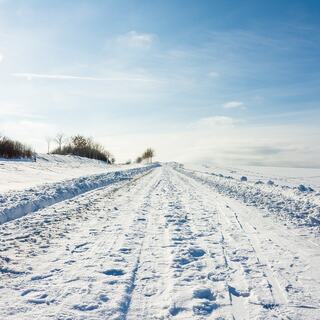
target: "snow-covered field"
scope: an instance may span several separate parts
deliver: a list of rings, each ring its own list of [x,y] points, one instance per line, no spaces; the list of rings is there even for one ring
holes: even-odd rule
[[[79,178],[75,174],[67,183],[60,178],[42,188],[34,185],[29,187],[29,193],[21,190],[2,193],[1,209],[22,201],[21,195],[27,194],[28,200],[50,194],[62,188],[69,191],[74,185],[70,181],[81,181],[92,186],[96,180],[109,182],[102,185],[90,187],[88,192],[70,196],[68,200],[58,199],[54,205],[46,201],[41,209],[0,225],[0,319],[217,319],[320,319],[320,280],[319,197],[318,185],[312,182],[313,173],[304,180],[299,176],[298,183],[293,183],[292,177],[278,176],[262,173],[260,177],[244,172],[219,171],[215,168],[187,166],[169,162],[160,166],[132,168],[117,168],[117,172],[92,172],[94,177]],[[302,183],[315,189],[299,190],[296,186]],[[247,176],[247,181],[239,181],[242,175]],[[275,184],[266,184],[271,178]]]
[[[148,171],[150,166],[137,165],[125,166],[115,166],[107,165],[103,162],[89,159],[72,156],[56,156],[48,155],[39,157],[37,162],[10,161],[3,163],[2,177],[4,182],[9,174],[11,178],[7,186],[2,186],[5,191],[0,196],[0,224],[15,219],[53,204],[62,201],[91,190],[107,186],[107,185],[130,179],[136,175]],[[28,174],[31,170],[36,177],[32,182],[32,175]],[[31,183],[31,187],[19,190],[22,186],[26,187]],[[18,190],[11,190],[14,186],[18,186]],[[66,180],[67,178],[77,176],[76,178]],[[47,181],[58,181],[59,182],[49,183]]]
[[[39,185],[39,184],[56,182],[87,175],[102,173],[119,170],[119,168],[131,168],[141,166],[136,164],[123,166],[113,165],[106,165],[106,163],[101,161],[73,156],[50,155],[41,154],[37,156],[37,162],[25,161],[4,161],[0,159],[0,191],[1,193],[13,190],[21,190]]]
[[[252,181],[257,181],[261,180],[266,182],[270,180],[274,181],[277,184],[287,186],[296,187],[302,184],[309,186],[320,191],[320,168],[299,168],[277,167],[251,166],[223,167],[208,165],[193,165],[187,164],[186,167],[190,169],[197,170],[204,172],[208,172],[220,174],[233,176],[235,178],[239,178],[244,175],[248,177]]]

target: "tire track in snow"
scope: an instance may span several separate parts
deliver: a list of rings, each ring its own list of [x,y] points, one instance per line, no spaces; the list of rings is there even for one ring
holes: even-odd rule
[[[141,248],[141,252],[139,258],[139,267],[137,270],[135,278],[136,282],[126,317],[126,319],[150,319],[155,318],[161,314],[168,304],[167,299],[168,284],[172,281],[168,277],[170,265],[169,236],[165,227],[164,214],[167,208],[167,193],[165,180],[162,178],[156,186],[150,199],[150,206],[146,231],[146,235]]]
[[[112,193],[107,189],[99,190],[40,211],[33,217],[29,216],[0,227],[3,241],[0,245],[0,260],[12,273],[3,273],[0,286],[0,308],[4,318],[11,319],[111,319],[123,320],[140,319],[258,319],[284,318],[299,319],[315,319],[317,305],[304,303],[311,297],[316,298],[304,288],[296,293],[296,283],[306,284],[304,268],[308,267],[304,260],[313,250],[310,244],[306,247],[309,251],[302,255],[304,248],[298,240],[293,242],[298,246],[296,252],[291,246],[287,254],[298,252],[300,259],[291,258],[294,264],[291,268],[284,258],[285,248],[291,241],[282,243],[277,228],[270,229],[270,225],[258,227],[271,220],[260,215],[256,221],[239,202],[233,201],[233,206],[229,206],[231,200],[217,194],[212,188],[178,172],[169,166],[156,169],[148,175]],[[287,303],[277,296],[273,299],[270,290],[276,288],[275,280],[287,299]],[[295,298],[301,300],[301,306],[292,303]],[[294,276],[300,278],[295,282],[291,281]],[[288,280],[294,287],[287,287]]]
[[[257,251],[252,245],[251,240],[244,233],[238,222],[233,223],[226,215],[226,210],[222,209],[215,196],[212,206],[217,210],[218,214],[222,238],[222,244],[225,248],[225,258],[228,264],[234,271],[233,281],[239,286],[239,282],[246,282],[245,287],[250,287],[255,289],[250,296],[257,296],[250,301],[254,306],[249,307],[249,314],[256,316],[260,316],[265,317],[262,315],[272,313],[279,316],[278,308],[280,305],[285,306],[287,301],[277,282],[269,270],[269,266],[259,257]],[[193,184],[195,189],[200,189],[199,195],[206,196],[208,202],[212,202],[212,191],[193,179],[188,177]],[[238,305],[234,309],[234,314],[236,319],[246,319],[239,311],[247,308],[243,304],[242,307]],[[254,307],[255,305],[260,306],[264,306],[260,312]],[[249,272],[242,272],[239,276],[239,268]],[[239,298],[237,303],[242,302]],[[271,288],[276,288],[276,292]],[[249,274],[253,271],[253,275]],[[259,299],[255,302],[255,298]],[[236,290],[241,292],[243,290]]]
[[[207,276],[210,281],[214,291],[217,297],[216,300],[219,306],[214,312],[216,316],[225,317],[229,314],[233,314],[233,319],[247,319],[249,316],[248,305],[243,301],[249,296],[248,287],[243,275],[239,271],[239,267],[228,255],[226,249],[228,243],[225,242],[225,238],[219,227],[219,215],[216,209],[216,204],[211,204],[208,196],[203,194],[197,190],[198,186],[194,185],[194,181],[180,174],[178,176],[185,186],[188,186],[184,192],[186,198],[196,200],[194,205],[189,207],[190,212],[192,212],[190,219],[192,228],[194,233],[199,235],[197,242],[201,247],[206,249],[207,253],[213,262],[206,261],[211,268]],[[237,279],[237,285],[231,286],[233,279]],[[243,290],[239,291],[239,283]],[[201,215],[197,214],[201,211]]]
[[[219,284],[213,283],[210,277],[211,272],[216,264],[220,264],[221,255],[217,252],[216,244],[218,244],[218,239],[211,245],[205,240],[214,237],[215,230],[210,228],[210,224],[203,220],[208,213],[206,210],[202,210],[199,200],[198,194],[190,191],[189,183],[185,181],[175,172],[167,167],[168,174],[172,188],[169,198],[171,207],[166,217],[171,236],[173,261],[172,262],[172,271],[171,306],[166,317],[177,319],[201,319],[213,316],[217,316],[221,307],[226,304],[225,298],[221,296],[221,289]]]
[[[90,308],[102,307],[95,302],[79,305],[79,310],[68,310],[75,304],[77,299],[81,301],[86,295],[93,291],[92,286],[92,273],[97,272],[101,275],[99,267],[106,256],[106,249],[112,249],[118,237],[125,235],[125,229],[120,232],[119,227],[129,228],[141,206],[141,201],[144,201],[146,187],[157,180],[153,172],[149,177],[143,178],[147,182],[146,186],[141,181],[134,182],[130,181],[125,188],[119,188],[121,194],[103,190],[99,190],[69,201],[65,205],[61,204],[40,212],[35,216],[39,222],[42,218],[41,214],[50,213],[57,207],[61,207],[58,218],[52,226],[56,232],[50,236],[50,245],[54,250],[56,243],[59,251],[52,254],[49,247],[48,253],[40,256],[36,254],[37,263],[44,271],[39,274],[54,268],[63,270],[63,272],[53,273],[49,282],[38,281],[33,283],[33,290],[50,292],[49,296],[55,297],[51,300],[42,300],[49,303],[49,307],[46,303],[39,305],[33,305],[27,304],[24,308],[24,317],[30,319],[26,310],[30,310],[34,318],[43,319],[45,314],[50,315],[61,314],[66,317]],[[66,254],[63,247],[75,248],[77,244],[85,242],[84,238],[89,238],[92,245],[85,251],[80,253]],[[30,215],[20,220],[13,221],[12,225],[27,225],[30,221],[33,227],[37,223]],[[23,243],[26,247],[23,251],[23,246],[18,249],[22,253],[31,250],[40,251],[37,244]],[[17,287],[22,288],[32,285],[25,276]],[[125,209],[121,214],[120,208],[126,201],[133,204],[129,210]],[[99,237],[92,237],[90,229],[98,230]],[[59,231],[61,226],[68,238],[61,238]],[[34,260],[33,256],[24,263],[31,265]],[[112,237],[103,236],[108,228]],[[60,222],[68,221],[66,228]],[[125,218],[126,211],[132,214]],[[61,215],[62,211],[68,213],[66,216]],[[30,294],[26,294],[25,298],[29,298]],[[119,208],[113,208],[118,203]],[[104,207],[109,205],[109,211]],[[72,281],[76,276],[80,277]],[[71,282],[66,282],[67,278]],[[113,199],[117,202],[112,203]]]
[[[287,283],[282,275],[286,270],[286,275],[294,278],[296,273],[302,272],[303,265],[295,272],[287,265],[285,265],[285,270],[282,266],[282,260],[286,261],[287,250],[279,251],[279,254],[271,264],[262,252],[262,250],[266,250],[271,257],[274,253],[273,249],[277,251],[282,247],[280,243],[270,250],[269,246],[262,243],[262,240],[256,236],[256,229],[250,232],[247,227],[245,230],[242,226],[248,224],[249,220],[244,221],[239,215],[242,211],[238,215],[235,212],[229,213],[230,209],[227,202],[226,198],[216,193],[207,185],[195,180],[188,176],[185,177],[192,180],[196,189],[201,190],[200,194],[207,197],[209,203],[216,198],[212,206],[216,206],[224,223],[222,225],[224,233],[231,242],[227,247],[229,252],[232,247],[246,250],[248,257],[250,257],[250,245],[258,263],[256,265],[251,258],[247,262],[243,260],[243,267],[245,271],[250,266],[250,273],[245,272],[246,280],[250,285],[252,291],[256,294],[260,291],[265,293],[258,297],[258,301],[250,301],[250,304],[261,305],[266,309],[262,310],[262,314],[266,314],[262,318],[273,315],[279,318],[291,318],[304,319],[308,318],[309,310],[315,309],[319,309],[319,301],[310,306],[309,301],[315,299],[310,297],[308,291],[301,295],[303,287],[291,292],[287,290],[288,286],[283,285]],[[261,279],[261,269],[263,278],[267,279],[267,285],[261,285],[257,279]],[[240,208],[245,207],[237,201],[232,200],[233,205]],[[263,223],[264,217],[258,212],[260,223]],[[264,298],[268,296],[265,288],[269,290],[271,295],[269,300]],[[301,301],[299,305],[293,301],[305,300],[305,307]],[[247,264],[252,261],[252,266]],[[288,293],[291,294],[289,299]]]
[[[126,306],[130,300],[130,296],[134,286],[135,273],[138,266],[139,260],[137,260],[133,268],[130,272],[124,272],[122,266],[117,264],[121,261],[122,247],[118,244],[123,244],[133,228],[134,228],[137,220],[139,220],[140,212],[144,210],[147,196],[145,191],[153,187],[157,180],[157,175],[153,174],[147,181],[147,185],[143,185],[140,181],[140,179],[136,179],[138,188],[139,189],[132,193],[132,183],[128,184],[127,192],[131,193],[131,199],[127,197],[127,203],[135,202],[134,207],[130,206],[131,215],[127,216],[125,220],[120,216],[114,223],[110,223],[111,230],[105,232],[112,233],[111,242],[107,243],[103,238],[97,246],[102,252],[92,252],[95,259],[90,261],[93,267],[99,265],[100,267],[99,273],[105,274],[109,278],[113,278],[110,281],[115,288],[117,288],[115,278],[119,277],[121,278],[126,273],[130,275],[125,284],[119,281],[120,285],[117,290],[124,292],[120,301],[110,310],[98,310],[97,313],[104,317],[106,316],[115,317],[115,319],[123,319],[126,311]],[[107,304],[112,301],[111,295],[108,291],[104,294],[107,298]],[[123,199],[119,201],[122,202],[117,208],[117,213],[123,211]],[[117,266],[107,266],[115,260]],[[113,231],[114,226],[119,226]],[[106,259],[105,263],[102,262]],[[126,269],[129,266],[125,266]],[[119,256],[119,251],[121,252]]]

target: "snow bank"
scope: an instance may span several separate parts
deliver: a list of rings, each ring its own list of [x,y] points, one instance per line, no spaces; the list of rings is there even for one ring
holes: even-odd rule
[[[320,193],[315,191],[311,188],[294,187],[282,185],[277,185],[274,183],[263,183],[249,182],[243,183],[237,177],[227,176],[220,174],[204,172],[184,168],[184,166],[175,164],[174,166],[176,170],[212,187],[220,193],[242,201],[249,205],[252,205],[262,209],[266,209],[267,211],[285,219],[289,219],[300,225],[319,228],[320,224]]]
[[[251,181],[258,181],[260,180],[266,182],[269,180],[273,181],[275,184],[296,187],[301,184],[320,190],[320,168],[301,168],[279,167],[248,166],[230,166],[232,167],[225,166],[202,164],[185,164],[185,167],[194,170],[198,170],[203,172],[224,174],[222,175],[226,176],[230,175],[234,178],[239,180],[241,176],[246,176]]]
[[[69,199],[82,193],[109,185],[114,183],[132,178],[137,175],[142,174],[160,165],[158,164],[150,165],[126,170],[116,171],[77,178],[60,182],[50,184],[46,184],[39,186],[30,188],[20,191],[8,192],[0,195],[0,224],[13,220],[35,211],[64,200]]]
[[[80,157],[76,156],[52,155],[38,154],[36,162],[30,161],[24,161],[10,160],[0,161],[0,193],[11,191],[23,190],[27,188],[40,186],[40,184],[49,183],[53,183],[70,179],[77,178],[81,176],[88,175],[100,174],[113,171],[117,171],[125,169],[130,169],[136,167],[140,167],[144,166],[139,164],[123,165],[108,165],[104,162],[97,160]]]

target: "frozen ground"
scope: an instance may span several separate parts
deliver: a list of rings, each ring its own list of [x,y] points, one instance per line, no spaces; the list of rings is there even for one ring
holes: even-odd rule
[[[318,208],[317,191],[302,193],[312,205],[310,211],[298,218],[296,213],[304,199],[294,188],[283,189],[278,186],[267,186],[275,189],[268,195],[269,190],[248,181],[244,182],[199,171],[176,164],[166,164],[136,175],[129,179],[119,181],[47,207],[18,219],[0,225],[0,319],[215,319],[319,319],[320,254],[317,222],[310,219]],[[292,213],[286,203],[278,204],[278,216],[274,202],[268,207],[268,198],[279,197],[292,203]],[[265,197],[262,203],[247,200],[258,195]]]

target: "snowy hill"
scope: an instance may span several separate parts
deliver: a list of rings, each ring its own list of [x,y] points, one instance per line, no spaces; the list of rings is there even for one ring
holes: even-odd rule
[[[42,184],[56,182],[77,177],[119,170],[121,168],[129,168],[138,167],[141,165],[130,165],[126,166],[122,165],[109,165],[102,161],[75,156],[54,155],[38,154],[36,162],[26,161],[8,161],[0,160],[0,182],[0,192],[4,192],[12,190],[20,190]]]

